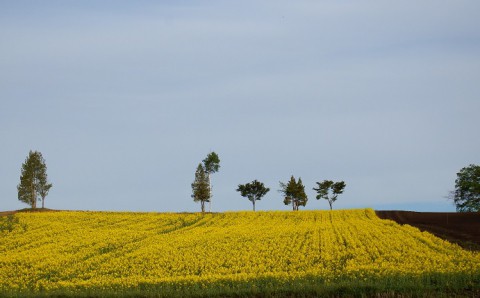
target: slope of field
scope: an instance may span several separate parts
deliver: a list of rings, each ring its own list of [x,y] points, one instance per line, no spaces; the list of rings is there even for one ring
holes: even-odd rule
[[[388,219],[393,220],[400,224],[407,224],[418,228],[423,231],[427,231],[441,238],[460,245],[467,249],[480,251],[480,212],[452,213],[428,212],[396,211],[376,211],[377,216],[383,219]]]
[[[74,212],[19,213],[0,218],[0,295],[47,296],[51,295],[76,296],[134,295],[149,296],[228,296],[315,295],[319,294],[354,295],[361,293],[407,293],[418,291],[432,291],[436,293],[480,293],[480,254],[464,250],[460,247],[406,225],[402,226],[392,221],[379,219],[373,210],[280,212],[240,212],[208,214]]]

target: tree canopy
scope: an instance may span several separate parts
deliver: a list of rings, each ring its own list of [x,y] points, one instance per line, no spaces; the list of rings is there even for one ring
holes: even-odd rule
[[[21,171],[20,182],[17,186],[18,196],[19,200],[31,206],[31,208],[36,208],[38,199],[42,201],[42,208],[44,208],[44,203],[52,184],[48,182],[47,169],[45,161],[41,153],[36,151],[30,151],[28,156],[22,166]]]
[[[249,183],[242,185],[238,185],[237,191],[239,191],[241,195],[241,196],[246,197],[252,202],[253,206],[253,211],[255,211],[255,203],[257,200],[261,200],[262,197],[267,194],[270,190],[269,188],[266,188],[264,184],[256,180],[255,180],[250,183]]]
[[[287,184],[280,182],[280,188],[279,192],[281,192],[284,196],[284,204],[287,205],[292,204],[293,211],[298,211],[300,206],[305,206],[308,200],[308,198],[305,192],[305,188],[300,177],[297,182],[292,174],[289,182]]]
[[[322,182],[316,182],[318,188],[313,188],[313,190],[317,191],[317,194],[316,199],[318,200],[323,198],[324,199],[328,201],[330,208],[330,210],[332,210],[332,206],[335,201],[336,201],[339,194],[342,194],[346,185],[344,181],[336,182],[334,182],[330,180],[325,180]],[[330,193],[331,190],[331,195]]]
[[[214,152],[210,152],[207,156],[202,162],[203,162],[203,167],[206,174],[209,190],[210,188],[210,198],[212,195],[212,189],[210,175],[214,173],[219,171],[220,167],[220,160],[218,155]],[[209,201],[209,211],[211,211],[211,198]]]
[[[193,198],[195,202],[200,202],[201,206],[201,211],[205,213],[205,203],[210,201],[211,194],[209,185],[206,173],[204,166],[200,163],[197,168],[195,174],[195,180],[191,185],[192,189],[192,193],[191,197]]]
[[[458,212],[480,212],[480,166],[472,164],[467,167],[462,168],[457,174],[457,178],[455,181],[455,190],[453,193],[453,200],[455,205]]]
[[[213,173],[218,172],[220,168],[220,160],[218,154],[217,154],[214,152],[210,152],[207,156],[203,161],[204,168],[206,173],[209,175]]]

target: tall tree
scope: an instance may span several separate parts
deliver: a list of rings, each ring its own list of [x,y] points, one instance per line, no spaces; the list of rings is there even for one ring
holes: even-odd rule
[[[195,174],[195,180],[191,185],[192,189],[192,193],[191,197],[193,198],[195,202],[200,202],[201,208],[202,213],[205,212],[205,203],[210,201],[211,194],[206,173],[204,166],[200,163],[197,168]]]
[[[300,177],[297,182],[292,174],[290,181],[287,184],[280,182],[280,188],[279,192],[281,192],[284,196],[284,204],[287,205],[292,204],[293,211],[298,211],[300,206],[305,206],[308,200],[307,196],[305,192],[305,188]]]
[[[262,197],[267,194],[270,190],[269,188],[266,188],[264,184],[256,180],[255,180],[250,183],[249,183],[242,185],[238,185],[237,191],[240,192],[241,196],[246,197],[252,202],[253,206],[253,211],[255,211],[255,203],[257,200],[261,200]]]
[[[38,200],[42,200],[42,208],[44,208],[44,202],[52,185],[52,184],[48,182],[47,169],[45,161],[41,153],[36,151],[30,151],[28,156],[22,166],[21,171],[20,182],[17,186],[18,196],[19,200],[31,206],[31,208],[36,208],[36,204]]]
[[[212,193],[212,189],[210,175],[214,173],[219,171],[220,165],[220,160],[218,155],[214,152],[210,152],[207,156],[203,161],[203,164],[205,172],[207,176],[208,184],[210,189],[210,193]],[[210,198],[209,205],[209,213],[211,210],[211,200]]]
[[[334,182],[330,180],[325,180],[322,182],[316,182],[318,186],[318,188],[313,188],[313,190],[317,191],[317,194],[316,199],[318,200],[323,198],[324,199],[328,201],[330,208],[330,210],[332,210],[332,206],[335,201],[336,201],[339,194],[342,194],[346,185],[344,181],[336,182]],[[330,193],[331,190],[331,195]]]
[[[52,186],[52,184],[47,182],[49,181],[48,180],[46,172],[45,171],[45,175],[40,177],[41,185],[39,192],[42,203],[42,209],[45,208],[45,199],[48,194],[50,189]]]
[[[457,174],[457,178],[455,181],[455,190],[452,194],[453,196],[452,198],[458,212],[480,212],[480,166],[472,164],[467,167],[462,168]]]

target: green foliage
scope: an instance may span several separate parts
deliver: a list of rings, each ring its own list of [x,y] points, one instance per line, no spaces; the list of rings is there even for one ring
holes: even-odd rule
[[[213,173],[218,172],[220,167],[220,161],[219,156],[214,152],[212,152],[207,155],[207,156],[203,161],[204,168],[206,173],[209,175]]]
[[[262,197],[267,194],[270,190],[269,188],[266,188],[264,184],[256,180],[255,180],[250,183],[249,183],[242,185],[238,185],[237,191],[240,192],[241,196],[246,197],[252,202],[253,206],[253,211],[255,211],[255,203],[257,200],[261,200]]]
[[[204,170],[206,174],[210,193],[210,197],[211,197],[212,189],[210,177],[210,175],[214,173],[219,171],[220,165],[220,160],[218,155],[214,152],[210,152],[204,160],[202,161],[203,163]],[[211,198],[209,201],[209,213],[211,210]]]
[[[254,279],[240,279],[232,281],[226,278],[210,282],[198,282],[192,281],[153,283],[142,283],[133,287],[120,284],[99,286],[95,287],[80,286],[73,288],[67,285],[61,288],[49,290],[38,288],[0,289],[0,297],[140,297],[164,298],[189,297],[260,297],[300,297],[304,298],[317,297],[415,297],[479,297],[480,293],[479,273],[470,274],[462,273],[451,274],[445,273],[431,274],[414,275],[408,274],[382,277],[366,275],[362,278],[339,276],[333,280],[328,280],[320,276],[308,276],[300,278],[293,278],[288,281],[271,277],[261,277]]]
[[[323,199],[327,200],[330,206],[330,210],[332,210],[332,206],[335,201],[336,201],[339,194],[342,194],[346,185],[344,181],[336,182],[334,182],[330,180],[325,180],[322,182],[316,182],[318,187],[319,188],[313,188],[313,190],[317,191],[317,194],[316,199],[318,200],[323,198]],[[329,194],[330,190],[333,193]]]
[[[480,166],[472,164],[467,167],[462,168],[458,174],[457,172],[457,178],[455,181],[455,190],[453,193],[453,200],[455,205],[458,212],[480,212]]]
[[[305,188],[300,177],[297,182],[292,174],[290,181],[287,184],[280,182],[280,188],[279,192],[281,192],[284,196],[284,204],[287,205],[292,204],[293,210],[298,211],[300,206],[305,206],[308,200],[308,198],[305,192]]]
[[[44,208],[45,197],[47,196],[52,184],[48,182],[47,171],[46,173],[47,168],[43,157],[41,153],[36,151],[30,151],[28,156],[23,164],[21,170],[20,182],[17,187],[18,195],[18,199],[36,209],[36,202],[40,199],[42,202],[42,208]]]
[[[211,195],[208,178],[205,170],[204,166],[200,163],[197,168],[195,175],[195,180],[191,185],[192,189],[192,193],[191,197],[193,198],[195,202],[201,202],[201,211],[205,213],[205,202],[209,202]]]

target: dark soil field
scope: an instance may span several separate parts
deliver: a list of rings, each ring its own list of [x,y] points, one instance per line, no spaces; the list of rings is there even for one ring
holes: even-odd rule
[[[480,251],[480,212],[456,213],[424,212],[400,211],[376,211],[377,216],[383,219],[388,219],[393,220],[400,224],[408,224],[416,227],[423,231],[427,231],[447,241],[458,244],[466,249]]]
[[[28,208],[26,208],[24,209],[12,211],[0,211],[0,216],[6,216],[14,214],[20,212],[45,212],[60,211],[46,208],[38,208],[34,209]]]

